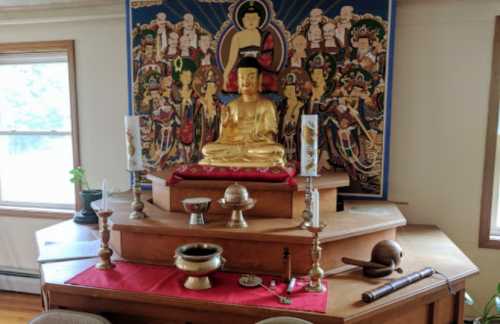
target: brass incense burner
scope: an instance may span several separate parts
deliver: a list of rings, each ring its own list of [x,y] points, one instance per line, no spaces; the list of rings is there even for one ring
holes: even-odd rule
[[[252,198],[250,198],[247,189],[243,186],[237,183],[235,183],[226,188],[223,198],[219,199],[219,204],[224,208],[232,209],[231,217],[229,221],[226,226],[234,228],[244,228],[248,227],[243,215],[243,211],[253,208],[255,206],[256,200]]]
[[[185,288],[193,290],[202,290],[211,288],[211,284],[209,279],[209,275],[221,267],[225,263],[225,259],[222,256],[223,249],[219,245],[207,243],[191,243],[180,246],[176,249],[175,256],[175,264],[178,269],[182,271],[188,276],[184,284]]]

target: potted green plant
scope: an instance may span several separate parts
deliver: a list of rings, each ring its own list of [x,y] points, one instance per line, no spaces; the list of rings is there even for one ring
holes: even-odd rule
[[[500,324],[500,283],[498,283],[496,288],[496,292],[488,301],[483,308],[481,312],[481,316],[474,319],[473,324]],[[474,305],[474,300],[466,293],[466,303],[470,305]]]
[[[84,208],[74,213],[74,221],[79,224],[98,224],[98,218],[95,212],[91,206],[91,203],[102,198],[102,190],[96,189],[90,189],[87,179],[85,170],[79,166],[74,168],[70,171],[71,177],[70,181],[80,186],[81,189],[80,194],[80,198]]]

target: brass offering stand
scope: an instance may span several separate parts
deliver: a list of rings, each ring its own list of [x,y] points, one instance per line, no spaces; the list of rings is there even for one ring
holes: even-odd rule
[[[311,221],[313,216],[312,211],[312,201],[313,181],[313,177],[311,176],[307,176],[306,179],[306,184],[304,193],[305,199],[305,208],[303,212],[302,211],[302,216],[303,220],[299,226],[301,229],[305,229],[309,226],[311,226]]]
[[[250,197],[247,189],[243,186],[235,182],[235,183],[227,187],[224,193],[224,197],[218,200],[218,201],[222,208],[232,209],[230,221],[225,226],[232,228],[244,228],[249,227],[243,215],[243,211],[253,208],[255,206],[256,200]]]
[[[98,270],[106,270],[111,269],[116,265],[111,262],[111,257],[113,254],[113,250],[109,246],[110,234],[110,230],[108,224],[108,218],[113,214],[113,210],[102,210],[97,213],[101,220],[100,232],[101,240],[101,247],[98,254],[101,259],[95,266]]]
[[[131,204],[132,211],[129,216],[130,219],[143,219],[147,216],[146,215],[143,211],[144,207],[144,204],[141,199],[141,192],[142,194],[140,181],[141,171],[133,171],[134,181],[133,192],[134,198]]]
[[[327,225],[322,222],[319,227],[307,226],[306,228],[309,232],[313,233],[313,243],[311,251],[311,255],[313,262],[312,267],[309,271],[309,277],[310,279],[308,284],[305,288],[306,291],[311,292],[324,292],[326,289],[322,282],[322,278],[324,277],[324,272],[320,265],[321,253],[322,248],[320,247],[319,234]]]
[[[238,203],[231,203],[226,201],[224,197],[219,200],[219,204],[224,208],[228,208],[232,209],[231,215],[230,219],[226,225],[227,227],[234,228],[244,228],[249,227],[243,215],[243,211],[253,208],[255,205],[255,200],[251,198],[244,202]]]

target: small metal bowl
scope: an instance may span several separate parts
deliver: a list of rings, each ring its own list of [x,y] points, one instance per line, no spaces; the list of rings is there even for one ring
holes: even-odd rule
[[[187,198],[182,200],[182,204],[186,212],[190,213],[189,224],[192,225],[202,225],[206,223],[205,215],[207,212],[211,204],[212,199],[205,197],[193,197],[191,198]]]

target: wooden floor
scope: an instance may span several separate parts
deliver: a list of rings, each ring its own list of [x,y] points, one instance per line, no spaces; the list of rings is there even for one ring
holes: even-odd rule
[[[42,311],[41,299],[39,295],[35,295],[0,291],[0,324],[26,324],[28,322]]]

